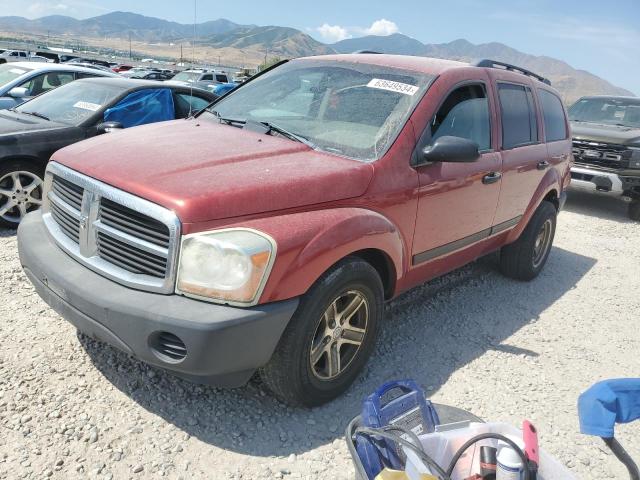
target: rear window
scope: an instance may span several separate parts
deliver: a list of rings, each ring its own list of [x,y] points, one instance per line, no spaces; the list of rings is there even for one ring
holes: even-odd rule
[[[568,135],[565,115],[561,100],[555,95],[545,90],[538,90],[539,97],[541,103],[547,143],[566,139]]]
[[[524,86],[520,85],[504,83],[499,83],[499,95],[502,115],[503,149],[510,149],[523,146],[538,142],[537,125],[533,96],[530,89]]]

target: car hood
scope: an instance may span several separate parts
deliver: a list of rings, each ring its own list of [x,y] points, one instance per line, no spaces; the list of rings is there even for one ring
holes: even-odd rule
[[[581,140],[632,146],[636,146],[640,147],[640,128],[636,128],[621,126],[582,122],[571,122],[573,140]]]
[[[104,135],[67,147],[54,154],[53,160],[91,177],[175,211],[182,222],[189,223],[202,222],[293,208],[357,197],[365,192],[373,173],[373,165],[314,151],[303,144],[279,137],[252,132],[206,120],[193,119],[166,122]]]
[[[16,113],[6,110],[0,110],[0,144],[4,144],[16,135],[67,128],[70,126],[64,124],[50,121],[31,116]]]

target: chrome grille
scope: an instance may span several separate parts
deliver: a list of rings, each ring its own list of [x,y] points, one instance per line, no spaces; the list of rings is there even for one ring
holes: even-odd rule
[[[43,218],[52,236],[60,246],[79,261],[95,271],[123,284],[136,288],[163,293],[173,293],[177,251],[180,235],[180,224],[174,213],[157,205],[117,189],[55,163],[51,162],[48,167],[45,182],[46,197],[43,209]]]
[[[577,140],[573,140],[573,154],[576,163],[581,164],[598,167],[605,170],[615,170],[628,168],[630,159],[633,151],[622,145]]]

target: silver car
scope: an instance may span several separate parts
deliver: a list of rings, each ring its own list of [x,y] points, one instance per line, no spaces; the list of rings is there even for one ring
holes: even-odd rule
[[[172,79],[167,81],[170,84],[185,86],[191,86],[203,89],[204,90],[209,90],[217,84],[228,83],[230,82],[230,78],[225,72],[221,72],[209,70],[192,69],[183,71],[175,75]]]
[[[40,94],[80,78],[105,77],[118,77],[115,73],[107,72],[70,65],[60,64],[29,62],[20,62],[16,63],[9,63],[0,65],[0,110],[12,108]]]

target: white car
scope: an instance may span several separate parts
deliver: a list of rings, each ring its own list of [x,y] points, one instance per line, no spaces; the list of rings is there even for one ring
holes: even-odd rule
[[[65,64],[29,62],[18,62],[16,63],[8,63],[0,65],[0,110],[12,108],[17,106],[35,96],[77,79],[96,77],[117,77],[118,74]]]

